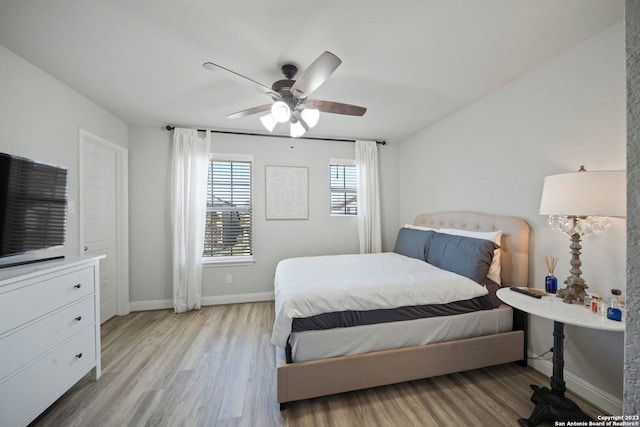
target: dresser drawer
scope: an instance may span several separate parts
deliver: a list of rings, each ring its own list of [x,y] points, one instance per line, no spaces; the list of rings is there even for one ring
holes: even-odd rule
[[[26,286],[8,292],[0,293],[0,335],[7,331],[31,321],[61,307],[94,293],[94,269],[90,267],[60,275],[39,281],[34,281]]]
[[[0,425],[5,426],[25,425],[40,413],[90,370],[96,363],[96,352],[95,331],[94,327],[88,327],[72,338],[38,360],[27,368],[10,377],[0,384]]]
[[[90,296],[48,316],[40,318],[37,322],[30,324],[26,327],[16,329],[0,337],[0,382],[6,376],[41,355],[86,327],[95,323],[94,312],[94,297]]]

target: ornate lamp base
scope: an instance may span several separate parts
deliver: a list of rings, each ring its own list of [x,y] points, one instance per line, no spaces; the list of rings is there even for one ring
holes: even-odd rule
[[[570,271],[571,275],[563,282],[568,286],[558,291],[557,296],[563,298],[563,302],[571,304],[575,301],[583,302],[587,294],[584,289],[589,288],[581,277],[582,272],[580,268],[581,266],[580,256],[581,244],[580,245],[581,238],[579,233],[573,233],[571,236],[571,243],[570,247],[572,256],[570,261],[571,269]]]
[[[563,302],[570,304],[573,304],[574,301],[579,301],[577,302],[583,303],[585,298],[587,295],[585,289],[589,287],[584,283],[578,284],[569,284],[570,281],[573,277],[570,276],[564,283],[568,286],[562,289],[557,292],[557,297],[563,298]]]

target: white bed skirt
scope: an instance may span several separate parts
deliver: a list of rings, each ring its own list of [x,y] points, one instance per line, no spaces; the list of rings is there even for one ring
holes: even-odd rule
[[[353,327],[292,333],[290,339],[293,362],[299,362],[385,350],[494,334],[512,330],[512,309],[505,304],[496,309],[479,311],[452,316],[435,317],[405,321]]]

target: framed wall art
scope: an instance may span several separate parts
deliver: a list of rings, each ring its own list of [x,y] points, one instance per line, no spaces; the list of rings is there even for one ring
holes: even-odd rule
[[[266,220],[304,219],[308,219],[309,208],[308,187],[308,168],[302,167],[266,166]]]

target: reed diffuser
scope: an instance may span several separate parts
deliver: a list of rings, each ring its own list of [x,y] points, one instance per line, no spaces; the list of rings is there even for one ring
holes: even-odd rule
[[[546,292],[555,294],[557,291],[557,278],[554,274],[555,269],[557,265],[559,258],[557,257],[551,257],[545,256],[544,258],[548,273],[545,278],[545,288]]]

